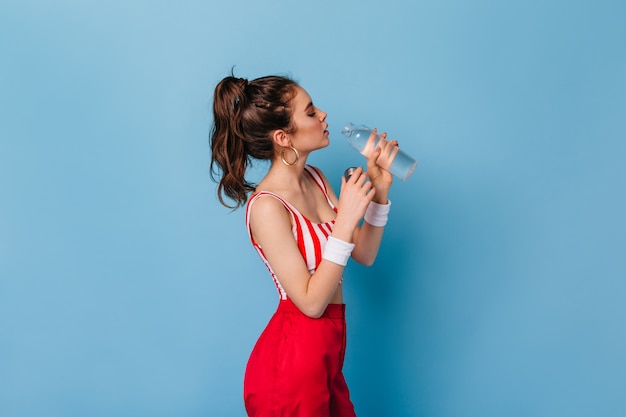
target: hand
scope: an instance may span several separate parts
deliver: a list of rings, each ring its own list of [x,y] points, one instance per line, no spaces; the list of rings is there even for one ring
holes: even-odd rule
[[[335,228],[333,233],[336,237],[340,237],[334,232],[340,232],[339,228],[345,227],[345,232],[349,234],[351,240],[352,233],[362,219],[369,204],[372,200],[376,192],[368,178],[362,167],[358,167],[347,181],[342,175],[342,181],[339,198],[339,203],[337,209],[337,217],[335,223]],[[350,241],[344,238],[343,240]]]
[[[399,150],[397,140],[387,140],[387,133],[382,133],[376,148],[367,158],[367,165],[368,169],[367,174],[377,192],[377,202],[383,204],[387,204],[387,197],[392,181],[392,175],[388,170],[393,159]],[[377,133],[376,129],[373,129],[369,141],[375,140]]]

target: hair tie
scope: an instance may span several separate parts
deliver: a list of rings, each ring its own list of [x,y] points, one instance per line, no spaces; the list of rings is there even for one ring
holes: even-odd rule
[[[239,85],[241,89],[241,94],[246,95],[245,90],[247,87],[249,83],[247,79],[243,78],[238,78],[240,79],[237,79]],[[241,101],[239,96],[240,95],[236,96],[233,102],[232,109],[233,111],[237,108]]]

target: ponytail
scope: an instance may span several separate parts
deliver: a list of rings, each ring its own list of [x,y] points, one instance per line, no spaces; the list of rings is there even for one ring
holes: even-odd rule
[[[213,115],[213,124],[210,135],[210,144],[212,153],[210,168],[211,177],[218,183],[217,193],[220,203],[227,207],[234,209],[245,204],[249,193],[255,190],[255,184],[248,182],[245,177],[246,171],[251,162],[251,158],[262,160],[272,160],[274,155],[274,145],[271,135],[275,130],[282,129],[293,132],[291,101],[296,93],[297,84],[288,78],[273,76],[260,78],[249,82],[245,79],[230,75],[217,84],[214,92]],[[234,200],[235,205],[230,205],[225,201],[224,196]],[[218,180],[215,176],[222,176]]]
[[[248,80],[226,77],[216,86],[213,107],[213,125],[210,137],[210,142],[212,153],[210,170],[212,179],[216,180],[215,176],[217,172],[215,164],[217,164],[222,173],[222,177],[219,181],[217,193],[220,203],[227,207],[234,209],[245,202],[247,193],[255,188],[245,180],[245,172],[249,162],[244,145],[244,141],[240,126],[241,110],[245,101],[245,88]],[[224,194],[238,203],[234,207],[224,201]]]

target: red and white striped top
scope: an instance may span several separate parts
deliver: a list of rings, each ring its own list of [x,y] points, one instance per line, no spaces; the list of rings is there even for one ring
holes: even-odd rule
[[[258,243],[254,241],[250,227],[250,210],[253,203],[259,198],[266,195],[278,199],[290,213],[292,218],[292,232],[305,262],[310,273],[314,273],[322,259],[322,253],[334,226],[334,220],[323,223],[314,223],[300,213],[295,207],[278,195],[267,191],[261,191],[251,197],[247,204],[246,211],[246,224],[252,244],[257,251],[270,273],[277,288],[281,299],[286,301],[287,295],[282,286],[279,279],[274,272],[265,256],[261,247]],[[320,188],[324,194],[330,206],[336,212],[336,208],[330,199],[324,183],[317,169],[311,166],[307,165],[305,170]]]

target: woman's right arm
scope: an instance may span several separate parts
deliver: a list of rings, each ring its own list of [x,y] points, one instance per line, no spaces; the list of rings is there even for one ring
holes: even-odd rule
[[[323,258],[314,274],[310,274],[292,233],[291,216],[279,200],[269,197],[257,199],[251,208],[250,225],[254,239],[261,247],[266,258],[288,296],[303,313],[310,317],[316,318],[321,316],[338,288],[345,267]],[[351,243],[354,231],[373,196],[370,183],[365,181],[365,174],[363,179],[349,184],[342,183],[342,196],[332,236],[345,242]]]

